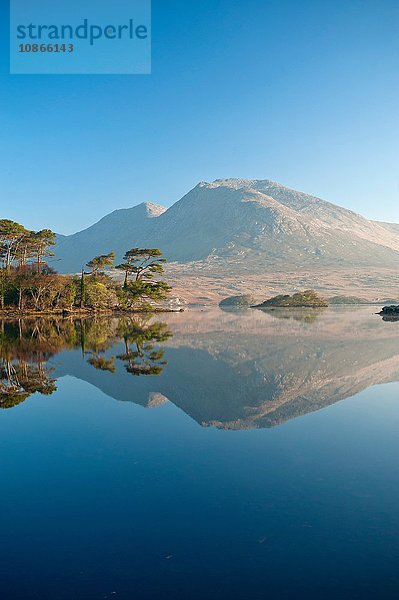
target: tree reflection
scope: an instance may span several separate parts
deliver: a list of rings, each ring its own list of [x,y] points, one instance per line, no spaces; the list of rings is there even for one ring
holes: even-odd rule
[[[124,340],[125,350],[123,354],[117,356],[117,358],[125,362],[125,370],[135,376],[144,375],[159,375],[167,363],[164,359],[164,348],[160,346],[155,346],[155,343],[161,343],[166,341],[171,337],[171,333],[167,328],[167,324],[158,322],[148,324],[148,319],[136,319],[121,320],[120,327],[120,331]]]
[[[33,319],[5,320],[0,321],[0,408],[9,408],[19,404],[35,393],[50,395],[57,390],[56,381],[52,376],[52,369],[46,364],[50,358],[62,351],[81,348],[83,359],[97,370],[115,374],[117,370],[116,359],[123,361],[126,371],[134,375],[159,375],[167,363],[164,359],[164,350],[161,344],[171,336],[165,323],[153,322],[151,315],[122,319],[110,318],[78,319]],[[124,354],[115,355],[108,351],[122,340],[124,344]]]
[[[104,355],[94,354],[86,361],[97,370],[106,371],[110,372],[114,374],[116,371],[115,361],[115,357],[112,357],[108,360]]]

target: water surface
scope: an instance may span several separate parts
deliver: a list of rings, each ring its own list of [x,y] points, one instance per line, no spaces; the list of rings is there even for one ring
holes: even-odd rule
[[[350,598],[396,598],[399,584],[399,482],[398,467],[399,433],[399,323],[384,322],[366,307],[360,310],[244,312],[195,311],[152,318],[2,322],[1,329],[0,425],[1,467],[1,597],[7,599],[147,599]]]

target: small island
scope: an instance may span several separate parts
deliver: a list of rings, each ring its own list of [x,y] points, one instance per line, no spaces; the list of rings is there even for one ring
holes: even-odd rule
[[[254,304],[255,300],[251,295],[246,294],[242,295],[231,296],[226,298],[219,302],[219,307],[224,308],[246,308],[250,307]]]
[[[328,301],[318,294],[313,290],[304,290],[306,291],[294,293],[293,295],[278,295],[267,300],[260,304],[252,306],[252,308],[268,309],[269,308],[321,308],[328,307]]]
[[[389,306],[384,306],[380,312],[378,314],[382,316],[383,320],[390,321],[398,321],[399,319],[399,305],[393,305]]]

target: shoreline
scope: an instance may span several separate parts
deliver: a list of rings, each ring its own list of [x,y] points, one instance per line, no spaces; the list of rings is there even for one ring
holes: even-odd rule
[[[0,309],[0,318],[39,317],[62,317],[60,318],[77,317],[114,316],[118,317],[139,314],[155,314],[178,313],[184,312],[184,309],[157,308],[147,309],[117,310],[101,310],[87,309],[43,311],[25,310],[20,310]]]

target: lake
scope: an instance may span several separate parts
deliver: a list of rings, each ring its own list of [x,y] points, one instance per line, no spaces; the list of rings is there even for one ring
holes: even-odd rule
[[[1,322],[0,364],[1,534],[0,596],[6,600],[81,600],[124,599],[235,600],[287,598],[398,598],[399,587],[399,322],[384,322],[371,306],[358,309],[247,311],[193,310],[184,313],[92,320],[48,319]]]

